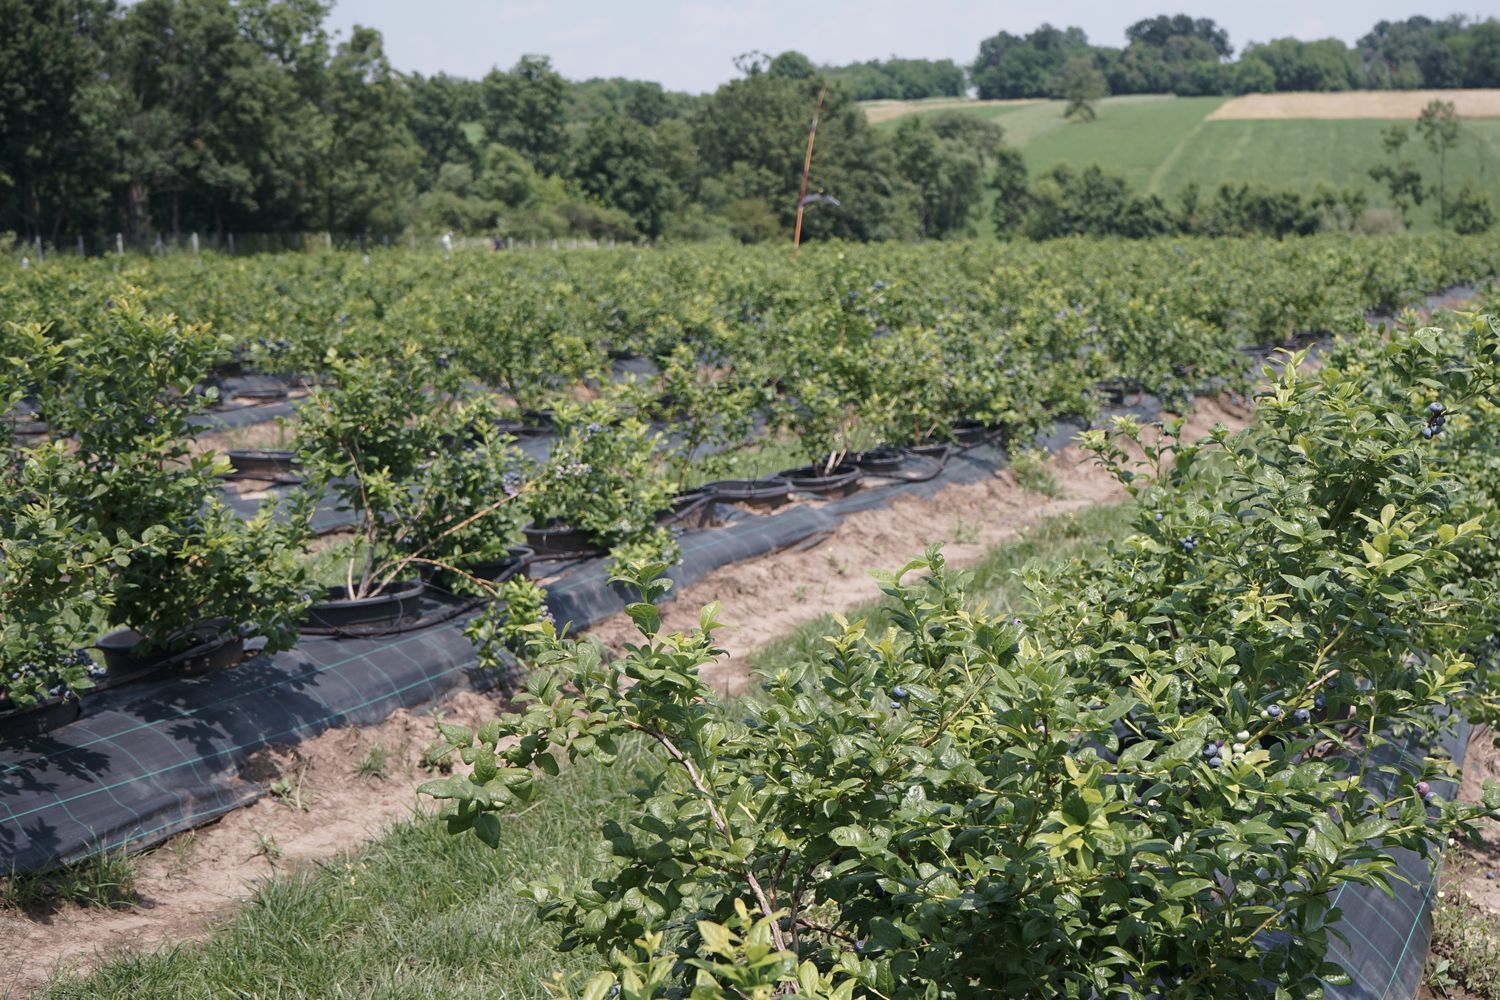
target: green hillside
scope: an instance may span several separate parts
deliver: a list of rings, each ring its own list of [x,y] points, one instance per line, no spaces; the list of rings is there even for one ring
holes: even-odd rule
[[[1095,163],[1124,176],[1137,191],[1156,193],[1171,200],[1193,181],[1206,191],[1223,182],[1248,182],[1308,192],[1321,183],[1364,189],[1373,205],[1389,204],[1383,188],[1369,178],[1369,168],[1386,159],[1379,134],[1391,122],[1379,120],[1205,120],[1226,98],[1119,97],[1101,100],[1093,123],[1070,123],[1062,117],[1063,101],[1004,107],[979,107],[962,112],[996,118],[1005,129],[1007,142],[1020,148],[1033,175],[1061,162],[1079,168]],[[1451,188],[1471,180],[1500,198],[1500,119],[1464,119],[1459,147],[1450,155],[1448,180]],[[1437,157],[1414,141],[1407,154],[1430,183],[1437,180]],[[1436,210],[1430,199],[1413,217],[1419,229],[1432,226]],[[876,127],[893,130],[895,120]]]

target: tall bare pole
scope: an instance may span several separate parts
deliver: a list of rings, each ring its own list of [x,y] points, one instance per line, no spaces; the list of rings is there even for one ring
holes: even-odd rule
[[[815,107],[807,144],[796,216],[794,236],[794,259],[798,256],[809,176],[816,133],[818,126],[821,107],[826,95],[826,84],[820,91]]]

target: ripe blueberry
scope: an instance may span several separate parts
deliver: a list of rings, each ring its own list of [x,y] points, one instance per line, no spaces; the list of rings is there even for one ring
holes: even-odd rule
[[[1311,718],[1311,714],[1309,710],[1305,708],[1299,708],[1294,711],[1293,716],[1293,721],[1298,724],[1305,724],[1309,722]]]
[[[908,691],[902,686],[898,685],[892,689],[892,697],[898,700],[904,700],[908,695]]]
[[[1282,718],[1283,713],[1282,708],[1277,704],[1273,704],[1266,709],[1266,711],[1268,716],[1273,720]]]
[[[1427,409],[1429,413],[1435,416],[1440,416],[1445,412],[1445,408],[1443,404],[1437,401],[1430,403]]]

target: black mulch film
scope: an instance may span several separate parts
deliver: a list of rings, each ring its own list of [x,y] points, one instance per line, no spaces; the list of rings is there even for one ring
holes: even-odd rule
[[[1345,969],[1353,981],[1347,986],[1326,986],[1325,997],[1329,1000],[1404,1000],[1415,997],[1423,980],[1433,925],[1433,904],[1438,884],[1437,869],[1411,851],[1397,851],[1394,855],[1399,874],[1393,880],[1391,896],[1373,887],[1344,884],[1336,893],[1333,904],[1344,913],[1331,927],[1344,937],[1335,937],[1328,955]],[[1383,744],[1367,753],[1365,760],[1365,785],[1391,795],[1398,780],[1396,775],[1379,772],[1378,767],[1393,767],[1416,775],[1433,749],[1416,736],[1406,741]],[[1471,727],[1458,719],[1437,736],[1438,756],[1451,757],[1461,774]],[[1433,781],[1433,791],[1447,800],[1455,797],[1458,787],[1457,782]]]
[[[432,703],[459,689],[488,689],[497,681],[480,669],[463,629],[472,611],[436,596],[423,613],[443,622],[400,634],[365,638],[306,636],[292,652],[254,656],[235,669],[201,677],[144,682],[87,696],[82,719],[41,736],[9,738],[0,730],[0,872],[41,870],[80,860],[99,850],[142,849],[246,805],[264,793],[262,788],[240,776],[251,755],[270,745],[293,745],[337,726],[379,724],[395,709]],[[939,458],[912,458],[896,478],[868,477],[865,489],[839,501],[793,507],[771,516],[725,510],[719,527],[681,532],[682,561],[670,571],[679,589],[718,568],[790,547],[817,543],[848,514],[992,476],[1005,462],[1001,450],[983,444]],[[1328,997],[1353,999],[1411,997],[1421,977],[1430,936],[1434,872],[1415,855],[1397,859],[1411,886],[1398,885],[1394,899],[1362,887],[1344,887],[1335,901],[1345,914],[1337,926],[1348,938],[1332,954],[1353,976],[1353,986],[1329,988]],[[630,596],[610,581],[601,559],[590,559],[562,570],[548,586],[548,605],[557,621],[581,630],[621,610]],[[1061,424],[1036,442],[1044,448],[1059,449],[1079,428]],[[1159,401],[1147,397],[1137,405],[1110,410],[1149,418],[1159,411]],[[1419,767],[1423,750],[1412,746],[1410,752],[1382,749],[1405,766]],[[1455,759],[1462,760],[1463,742],[1449,733]]]

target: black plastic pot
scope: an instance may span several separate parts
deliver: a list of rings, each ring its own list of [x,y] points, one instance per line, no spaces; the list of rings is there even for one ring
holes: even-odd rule
[[[954,422],[951,426],[951,432],[954,440],[961,445],[976,445],[987,441],[998,435],[998,429],[977,421],[967,420]]]
[[[848,460],[851,464],[868,473],[881,475],[897,472],[907,457],[900,449],[889,448],[876,448],[868,451],[850,454]]]
[[[554,521],[544,525],[529,525],[522,529],[528,544],[538,557],[552,557],[577,554],[591,551],[596,548],[588,531],[563,523]]]
[[[300,481],[299,467],[295,452],[278,450],[255,450],[232,450],[227,452],[226,456],[234,470],[234,475],[242,478],[287,481]]]
[[[908,447],[907,451],[911,454],[933,458],[941,458],[952,449],[951,442],[931,439]]]
[[[267,384],[261,385],[246,386],[236,390],[234,394],[237,399],[260,401],[278,400],[286,398],[289,393],[288,387],[284,385],[276,385]]]
[[[525,409],[520,412],[521,422],[516,425],[517,429],[511,432],[521,436],[541,436],[553,434],[556,430],[553,414],[551,410],[539,410]]]
[[[235,666],[244,660],[244,640],[237,630],[230,629],[227,622],[217,621],[203,624],[192,630],[187,647],[172,651],[175,643],[159,648],[148,650],[144,648],[144,637],[132,629],[122,629],[103,635],[96,643],[104,661],[107,681],[115,683],[125,679],[166,671],[190,675],[202,674]]]
[[[674,495],[671,507],[660,511],[657,515],[658,524],[675,524],[686,527],[702,527],[707,525],[714,497],[702,487]]]
[[[777,473],[777,478],[786,480],[794,490],[810,493],[829,499],[844,497],[859,489],[863,473],[857,466],[844,462],[825,472],[825,467],[821,465],[810,465],[787,470]]]
[[[421,580],[394,581],[378,594],[360,599],[347,599],[347,588],[342,586],[328,587],[326,599],[312,604],[307,611],[307,624],[309,628],[334,629],[393,627],[420,615],[419,602],[427,587]]]
[[[0,742],[13,739],[38,736],[77,720],[82,714],[80,701],[75,697],[66,696],[50,699],[26,710],[0,708]],[[8,701],[0,704],[9,705]]]
[[[508,555],[498,559],[465,564],[459,567],[468,575],[485,581],[499,583],[517,576],[525,576],[528,568],[527,562],[534,554],[530,546],[513,546],[508,549]],[[434,575],[435,582],[440,586],[450,590],[462,578],[447,569],[441,569]]]
[[[779,477],[761,480],[725,480],[706,483],[698,489],[712,496],[714,500],[729,503],[743,504],[754,508],[773,509],[790,502],[791,484]]]

